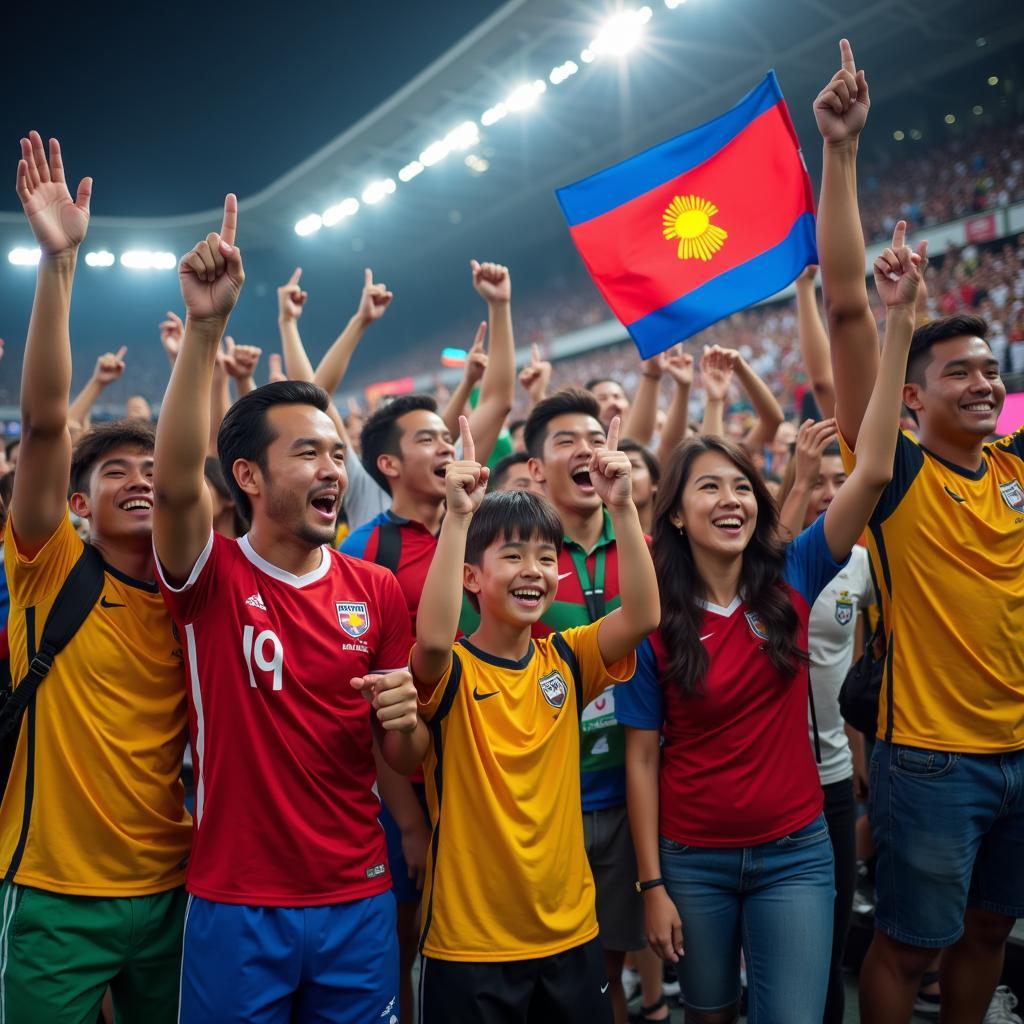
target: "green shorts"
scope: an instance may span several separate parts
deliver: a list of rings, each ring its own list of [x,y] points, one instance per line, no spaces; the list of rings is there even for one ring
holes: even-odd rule
[[[70,896],[4,882],[0,890],[0,1024],[96,1024],[105,989],[111,988],[117,1024],[177,1024],[183,921],[186,898],[183,888],[146,896],[118,898]]]

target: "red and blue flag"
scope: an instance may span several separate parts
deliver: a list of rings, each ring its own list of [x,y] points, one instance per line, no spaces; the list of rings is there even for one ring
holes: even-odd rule
[[[730,314],[770,296],[794,280],[806,265],[817,262],[813,193],[796,134],[774,72],[770,71],[759,85],[729,111],[703,125],[556,192],[576,246],[599,290],[635,341],[643,357],[647,359]]]

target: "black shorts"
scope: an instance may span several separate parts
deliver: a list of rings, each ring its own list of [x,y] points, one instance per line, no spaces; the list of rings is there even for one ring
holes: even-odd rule
[[[598,938],[560,953],[535,959],[500,962],[459,962],[423,957],[421,961],[419,1012],[418,1024],[575,1024],[613,1024],[613,1014],[603,952]]]

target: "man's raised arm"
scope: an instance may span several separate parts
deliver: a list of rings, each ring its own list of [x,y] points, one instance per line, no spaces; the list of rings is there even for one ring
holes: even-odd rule
[[[21,142],[22,157],[18,164],[16,190],[41,252],[23,366],[21,390],[22,440],[10,512],[22,554],[32,558],[52,535],[66,513],[71,453],[68,413],[72,371],[69,328],[70,302],[78,251],[88,228],[92,178],[82,179],[73,202],[66,184],[59,143],[51,138],[48,161],[40,135],[34,131]]]
[[[237,199],[230,193],[226,198],[221,233],[212,232],[183,257],[179,265],[179,279],[187,311],[184,338],[176,358],[158,422],[154,460],[154,545],[163,570],[172,583],[181,584],[187,579],[209,539],[212,529],[212,508],[204,477],[204,465],[209,439],[210,391],[218,349],[230,314],[237,301],[245,277],[239,250],[234,244],[237,224]]]
[[[508,267],[492,263],[480,264],[475,259],[471,263],[473,286],[487,304],[488,312],[490,347],[487,369],[481,381],[479,401],[468,417],[476,444],[477,456],[483,464],[490,458],[504,423],[514,404],[516,377],[514,342],[511,314],[511,282]]]
[[[814,114],[824,142],[822,187],[817,220],[817,238],[836,395],[835,413],[840,431],[851,447],[855,445],[860,425],[871,395],[879,362],[879,342],[877,328],[868,300],[865,269],[865,248],[857,201],[856,160],[859,136],[867,120],[870,103],[865,73],[857,69],[849,41],[840,40],[841,68],[814,101]]]

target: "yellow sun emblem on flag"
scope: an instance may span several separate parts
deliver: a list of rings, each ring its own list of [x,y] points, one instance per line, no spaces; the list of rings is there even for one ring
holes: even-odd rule
[[[349,612],[346,617],[346,621],[348,625],[354,628],[358,628],[364,625],[364,620],[362,616],[354,612]]]
[[[719,212],[717,206],[705,199],[692,195],[681,197],[676,195],[663,214],[663,235],[668,240],[679,240],[677,255],[679,259],[699,259],[706,262],[721,249],[728,235],[726,231],[711,222],[711,218]]]

